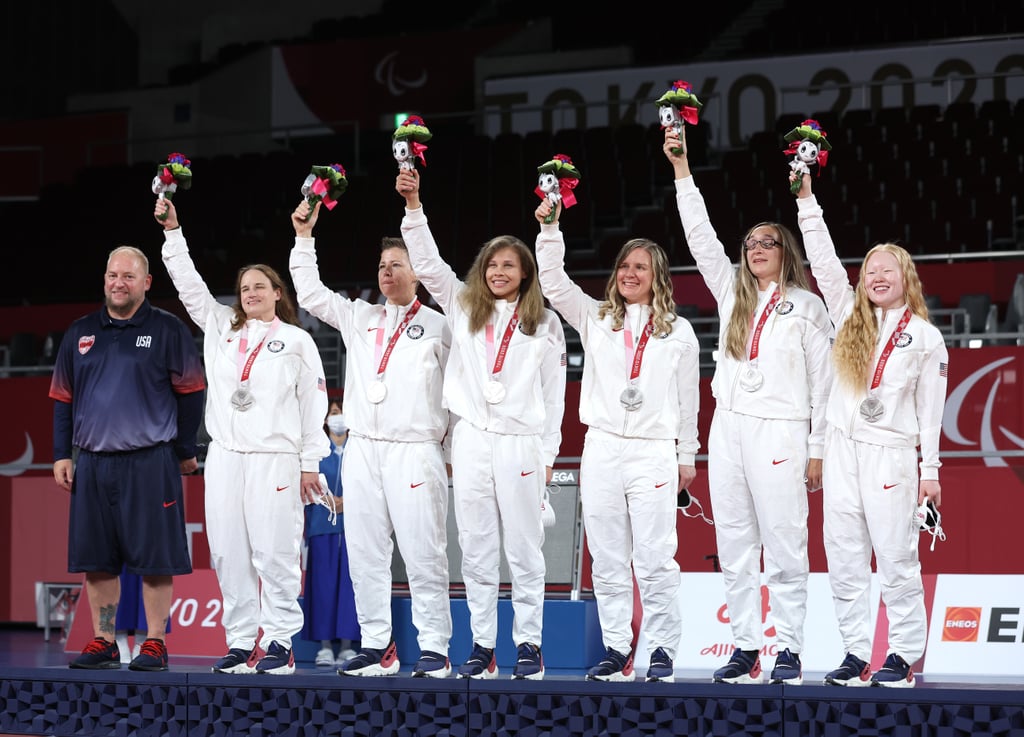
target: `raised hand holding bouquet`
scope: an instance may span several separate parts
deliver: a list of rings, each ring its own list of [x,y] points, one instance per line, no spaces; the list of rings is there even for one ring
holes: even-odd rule
[[[432,134],[426,126],[421,117],[414,115],[408,117],[396,130],[393,135],[392,149],[394,157],[399,166],[399,170],[410,170],[415,168],[415,159],[419,158],[423,165],[426,166],[425,158],[423,153],[427,148],[424,143],[432,138]]]
[[[328,165],[315,165],[311,167],[311,172],[304,181],[300,191],[310,206],[310,213],[303,219],[308,220],[317,201],[322,201],[329,210],[334,208],[339,197],[346,191],[348,183],[345,170],[341,164],[335,163]]]
[[[671,128],[682,138],[681,133],[684,122],[695,126],[698,122],[698,114],[702,104],[692,90],[692,84],[681,80],[674,82],[672,88],[664,93],[656,102],[659,107],[659,118],[662,128]],[[672,153],[678,156],[685,153],[683,148],[673,148]]]
[[[158,199],[173,199],[173,195],[178,189],[185,190],[190,188],[192,181],[192,173],[190,167],[191,162],[182,153],[170,153],[166,162],[158,165],[157,175],[153,178],[151,186],[153,193],[158,195]],[[166,220],[167,216],[166,211],[159,219]]]
[[[791,144],[783,152],[794,156],[789,166],[796,177],[791,176],[790,190],[794,195],[800,191],[802,174],[810,174],[810,166],[815,165],[821,167],[827,163],[828,153],[832,148],[827,138],[827,134],[816,120],[810,119],[804,121],[785,135],[784,139]]]
[[[577,204],[573,191],[580,179],[580,174],[569,156],[562,154],[555,154],[552,159],[538,167],[538,184],[534,191],[541,199],[548,198],[555,207],[560,201],[565,209]],[[548,224],[554,221],[555,211],[552,211],[543,221]]]

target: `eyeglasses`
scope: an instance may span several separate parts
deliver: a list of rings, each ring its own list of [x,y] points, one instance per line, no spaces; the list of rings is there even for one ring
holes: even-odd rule
[[[762,239],[757,239],[752,237],[746,239],[742,244],[743,248],[748,251],[753,250],[759,246],[765,250],[769,250],[777,247],[781,247],[782,243],[773,238],[769,237]]]

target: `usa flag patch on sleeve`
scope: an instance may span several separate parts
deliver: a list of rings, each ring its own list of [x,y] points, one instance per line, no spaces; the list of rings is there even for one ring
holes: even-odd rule
[[[948,363],[940,362],[939,367],[939,372],[941,377],[946,378],[948,377]]]

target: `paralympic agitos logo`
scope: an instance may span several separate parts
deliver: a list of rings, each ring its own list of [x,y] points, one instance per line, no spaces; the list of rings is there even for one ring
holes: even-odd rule
[[[983,460],[985,465],[991,467],[1007,467],[1007,462],[998,452],[1008,450],[1007,442],[1015,446],[1012,450],[1024,450],[1024,439],[1001,423],[1001,419],[1011,417],[1018,422],[1020,418],[1020,408],[1017,404],[1007,409],[1002,408],[1022,391],[1018,386],[1011,392],[999,393],[1005,379],[1008,386],[1012,380],[1019,382],[1020,375],[1018,371],[1008,372],[1000,371],[1001,367],[1016,360],[1015,356],[1008,356],[990,362],[970,374],[950,391],[946,400],[942,423],[943,433],[949,441],[957,445],[976,449],[984,453]],[[980,421],[977,426],[977,438],[970,438],[962,431],[970,418],[965,416],[965,407],[980,406]],[[983,403],[969,397],[977,385],[980,392],[986,384],[988,388]]]

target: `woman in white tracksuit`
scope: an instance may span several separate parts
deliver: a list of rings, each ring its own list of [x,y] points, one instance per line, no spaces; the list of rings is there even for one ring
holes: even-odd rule
[[[541,518],[542,496],[560,446],[565,386],[565,339],[560,319],[544,306],[532,253],[517,237],[498,236],[481,248],[464,284],[441,258],[419,199],[419,173],[416,169],[399,172],[395,189],[407,200],[401,229],[416,274],[444,311],[452,331],[452,348],[442,390],[447,407],[458,418],[452,438],[453,492],[463,560],[462,569],[474,638],[474,650],[458,671],[462,678],[492,678],[496,676],[497,606],[501,541],[510,571],[514,617],[512,635],[517,648],[516,679],[541,679],[544,673],[541,644],[545,584],[544,533]]]
[[[927,500],[938,506],[941,502],[939,440],[947,386],[948,354],[941,332],[930,323],[919,278],[910,255],[896,244],[880,244],[867,251],[855,288],[837,255],[820,207],[812,193],[809,175],[803,175],[797,201],[798,219],[813,274],[838,330],[833,351],[835,378],[828,402],[824,473],[824,540],[835,607],[846,656],[841,666],[824,677],[827,685],[911,687],[916,683],[911,666],[925,653],[927,618],[918,550],[919,528],[914,516],[917,507]],[[870,671],[874,622],[871,617],[870,584],[872,551],[874,555],[889,624],[887,657],[882,667],[872,675]]]
[[[761,572],[762,549],[778,651],[770,679],[772,683],[801,684],[801,663],[809,570],[807,543],[808,492],[820,489],[825,425],[824,416],[831,375],[828,350],[833,328],[822,300],[810,291],[802,258],[795,236],[779,223],[758,223],[743,238],[741,265],[734,265],[710,223],[705,204],[692,176],[685,153],[673,154],[686,140],[667,128],[662,151],[674,168],[677,204],[687,244],[708,287],[717,302],[720,321],[719,348],[712,385],[716,408],[709,435],[709,487],[715,517],[717,546],[735,649],[729,661],[715,672],[712,680],[723,683],[757,683],[763,680],[759,654],[764,644],[765,627],[762,621]]]
[[[331,450],[322,426],[328,405],[323,367],[317,346],[299,323],[295,305],[278,273],[264,264],[240,268],[233,307],[219,303],[209,290],[192,261],[172,202],[159,198],[153,212],[164,228],[163,261],[187,312],[204,333],[204,361],[208,385],[205,422],[212,440],[205,464],[205,503],[208,543],[223,598],[223,622],[229,652],[212,667],[216,673],[294,673],[292,638],[302,629],[303,615],[298,599],[303,585],[300,557],[304,523],[303,505],[319,498],[318,464]]]
[[[581,336],[585,357],[579,413],[587,427],[580,474],[583,518],[592,557],[592,574],[606,655],[587,672],[587,680],[634,681],[632,648],[633,578],[635,573],[643,611],[643,627],[652,646],[647,681],[674,681],[673,661],[682,631],[678,607],[679,567],[676,561],[676,495],[696,477],[695,456],[699,448],[697,421],[699,401],[699,345],[690,323],[675,313],[667,256],[658,244],[645,239],[628,240],[618,254],[602,301],[590,297],[571,281],[564,269],[564,240],[558,224],[559,204],[551,224],[544,223],[554,206],[545,198],[534,213],[541,225],[536,246],[542,291],[554,307]]]
[[[377,676],[398,673],[400,665],[392,635],[391,600],[392,532],[396,538],[408,575],[414,621],[421,653],[412,675],[443,678],[451,674],[448,648],[452,629],[447,548],[448,478],[441,446],[449,427],[449,413],[442,405],[443,374],[451,343],[447,322],[438,311],[422,305],[416,297],[418,284],[402,239],[383,238],[377,280],[386,305],[348,299],[322,284],[318,270],[313,233],[321,203],[312,208],[303,200],[291,216],[296,236],[290,259],[290,270],[300,306],[340,331],[347,353],[343,410],[350,430],[343,465],[347,545],[361,635],[361,651],[338,670],[341,675]]]

